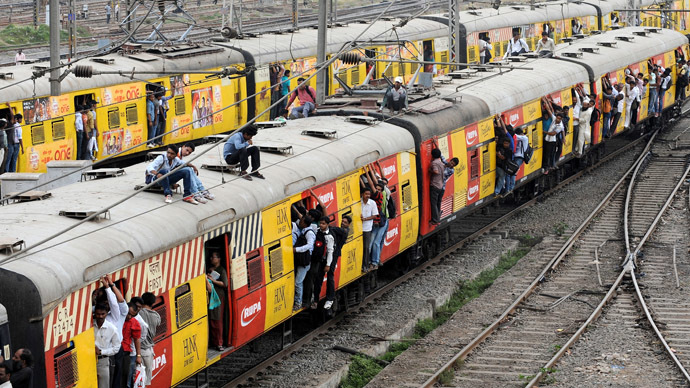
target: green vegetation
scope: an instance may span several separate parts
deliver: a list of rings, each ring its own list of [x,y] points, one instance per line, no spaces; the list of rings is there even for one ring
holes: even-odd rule
[[[473,280],[460,282],[458,288],[447,303],[438,309],[434,318],[425,319],[418,322],[414,330],[413,338],[393,343],[387,352],[380,359],[390,362],[409,347],[416,340],[422,338],[444,323],[465,304],[477,297],[485,290],[492,285],[495,280],[519,261],[529,250],[532,245],[523,243],[514,251],[510,251],[502,256],[494,268],[483,271]],[[384,368],[373,359],[357,356],[353,356],[347,376],[341,381],[340,388],[362,388]],[[442,373],[438,381],[442,385],[447,385],[453,382],[455,371],[451,369]],[[464,360],[458,360],[455,366],[457,370],[464,365]],[[529,240],[534,240],[530,236]]]
[[[0,46],[15,46],[41,44],[48,44],[50,37],[49,26],[42,24],[37,28],[30,26],[19,26],[11,24],[0,31]],[[82,26],[77,26],[77,37],[89,37],[90,33],[88,29]],[[68,32],[65,30],[61,30],[60,33],[61,41],[65,43],[68,39]]]
[[[559,222],[559,223],[555,225],[555,234],[558,236],[562,236],[565,232],[568,226],[567,224],[563,222]]]
[[[453,381],[455,373],[453,368],[446,370],[439,375],[439,377],[438,381],[441,386],[450,386]]]

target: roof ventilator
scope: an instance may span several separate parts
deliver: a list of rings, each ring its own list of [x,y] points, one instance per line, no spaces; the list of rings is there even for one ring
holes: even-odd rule
[[[590,30],[590,35],[599,35],[603,33],[601,30]]]
[[[300,133],[303,135],[316,137],[323,138],[329,138],[333,139],[337,138],[337,130],[315,129],[311,129],[309,130],[305,130]]]
[[[574,34],[573,37],[577,39],[583,39],[587,37],[585,34],[579,33],[581,34]]]
[[[147,162],[151,161],[155,159],[159,156],[162,155],[166,155],[167,151],[149,151],[146,155],[146,160]]]
[[[260,150],[258,151],[264,152],[275,153],[285,155],[294,153],[293,148],[291,145],[272,144],[270,143],[256,144],[254,145]]]
[[[222,141],[229,135],[225,134],[220,134],[216,135],[211,135],[203,137],[204,143],[217,143]]]
[[[628,36],[616,36],[615,38],[618,40],[629,42],[632,42],[634,39],[634,37]]]
[[[661,29],[659,28],[645,28],[645,31],[649,33],[660,33],[661,31]]]
[[[623,28],[623,26],[617,25],[614,26],[613,24],[612,26],[608,27],[612,30],[618,30]]]
[[[5,73],[0,73],[0,79],[14,79],[14,74],[12,72],[9,72]]]
[[[14,203],[21,202],[28,202],[49,199],[53,194],[47,191],[34,190],[30,190],[19,194],[17,192],[13,192],[9,193],[10,198],[1,200],[8,203],[11,199]]]
[[[562,42],[571,43],[575,40],[574,38],[570,37],[565,37],[561,39]]]
[[[101,219],[111,219],[109,210],[62,210],[58,212],[60,216],[77,219],[85,219],[91,216],[98,215],[91,220],[94,221],[98,221]]]
[[[562,56],[572,58],[582,58],[583,55],[582,52],[564,52],[566,53],[561,53]]]
[[[104,64],[114,64],[115,61],[114,58],[103,58],[98,57],[94,58],[91,58],[91,61]]]
[[[355,116],[350,116],[345,119],[346,122],[349,122],[359,124],[372,125],[376,123],[377,122],[376,118],[368,116],[362,116],[359,115]]]
[[[115,177],[126,174],[124,168],[101,168],[82,172],[82,181],[85,180],[98,179]]]
[[[479,71],[476,69],[471,69],[467,68],[469,69],[464,69],[451,72],[447,74],[454,79],[465,79],[469,78],[477,73]]]
[[[580,53],[581,52],[596,53],[600,52],[599,51],[599,48],[597,47],[583,47],[579,48]]]
[[[6,254],[11,254],[16,251],[20,251],[26,247],[24,240],[18,238],[8,237],[2,237],[0,240],[0,251],[2,251]]]
[[[617,42],[613,41],[600,41],[602,42],[597,42],[598,47],[599,46],[610,47],[615,47],[617,46]]]
[[[647,32],[645,31],[633,31],[632,33],[635,35],[645,37],[647,36]]]
[[[526,62],[527,60],[527,58],[526,57],[519,55],[521,56],[509,56],[507,59],[511,62]]]
[[[520,54],[520,55],[526,58],[533,59],[535,59],[539,57],[539,54],[535,52],[527,52],[525,53]]]
[[[259,129],[282,127],[284,126],[288,123],[284,121],[278,121],[272,120],[274,121],[258,121],[254,123]]]

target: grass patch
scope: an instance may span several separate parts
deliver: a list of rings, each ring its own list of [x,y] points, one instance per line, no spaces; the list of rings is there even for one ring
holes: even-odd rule
[[[0,40],[4,46],[13,46],[39,44],[45,44],[49,43],[50,35],[49,26],[42,24],[35,28],[32,26],[19,26],[11,24],[0,31]],[[90,33],[88,29],[82,26],[77,26],[77,37],[89,37]],[[65,30],[60,30],[60,36],[61,42],[66,42],[68,38],[68,32]]]
[[[420,320],[416,325],[414,330],[413,339],[423,338],[436,328],[443,324],[456,312],[467,303],[480,295],[485,290],[492,285],[497,278],[515,265],[529,251],[534,238],[525,239],[530,243],[523,243],[514,251],[510,251],[503,255],[495,267],[482,272],[473,280],[460,282],[459,286],[447,303],[438,309],[434,318]],[[340,383],[341,388],[362,388],[384,368],[374,360],[354,355],[347,375]],[[387,352],[380,359],[390,362],[407,349],[415,341],[409,340],[392,343]],[[447,385],[453,382],[455,373],[453,369],[443,372],[438,381],[442,385]],[[454,368],[459,369],[465,364],[460,359]]]

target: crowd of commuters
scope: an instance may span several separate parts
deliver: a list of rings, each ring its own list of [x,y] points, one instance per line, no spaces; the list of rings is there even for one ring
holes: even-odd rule
[[[102,286],[94,292],[92,297],[93,309],[93,323],[95,339],[95,354],[97,361],[98,388],[132,388],[138,367],[143,365],[145,374],[145,385],[151,385],[154,356],[154,339],[156,335],[157,329],[161,322],[161,317],[153,308],[157,297],[148,291],[139,297],[132,297],[128,304],[124,298],[122,292],[108,275],[100,279]]]

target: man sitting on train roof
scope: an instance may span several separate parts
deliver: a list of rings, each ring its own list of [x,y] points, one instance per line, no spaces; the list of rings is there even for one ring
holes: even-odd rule
[[[253,144],[252,138],[258,133],[256,126],[252,125],[245,127],[240,131],[233,134],[226,142],[223,149],[223,157],[227,164],[231,165],[240,164],[240,176],[245,179],[251,181],[252,177],[262,179],[266,179],[258,170],[260,166],[260,153],[258,147],[251,147]],[[246,173],[249,165],[249,157],[251,157],[252,170],[250,174]]]
[[[529,48],[525,40],[521,38],[521,34],[519,29],[513,29],[513,39],[509,40],[508,46],[503,58],[507,58],[509,56],[516,56],[524,53],[529,52]]]
[[[382,104],[378,111],[382,111],[384,107],[386,107],[395,114],[399,111],[407,109],[408,103],[406,89],[402,85],[403,81],[403,77],[396,77],[393,86],[389,86],[384,95]]]
[[[285,108],[288,109],[297,97],[302,105],[294,108],[291,115],[292,118],[307,118],[311,112],[312,113],[316,111],[316,106],[315,97],[316,93],[313,87],[309,86],[305,81],[305,78],[299,78],[298,81],[301,85],[293,92]]]
[[[146,169],[146,184],[149,184],[157,179],[162,177],[179,166],[185,164],[177,157],[178,151],[178,147],[172,144],[167,146],[166,155],[160,155],[149,164]],[[172,203],[172,193],[171,186],[180,180],[183,180],[184,190],[184,196],[183,201],[196,205],[198,204],[191,192],[192,183],[191,182],[191,169],[187,168],[180,168],[157,183],[163,188],[165,196],[165,203]]]
[[[553,39],[549,38],[548,32],[544,31],[542,33],[542,39],[538,41],[536,51],[540,57],[552,57],[555,52],[555,44]]]
[[[206,203],[210,200],[215,199],[215,196],[207,190],[206,190],[198,176],[198,168],[189,162],[188,162],[183,159],[195,151],[195,147],[193,143],[187,143],[181,147],[178,156],[192,171],[191,178],[192,187],[189,188],[194,197],[194,199],[201,203]]]

